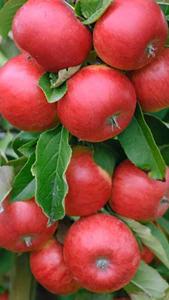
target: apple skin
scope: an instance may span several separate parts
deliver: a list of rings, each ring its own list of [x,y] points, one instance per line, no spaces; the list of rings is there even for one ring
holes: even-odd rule
[[[22,130],[27,131],[42,131],[55,126],[58,122],[56,110],[56,104],[49,104],[44,94],[38,85],[38,82],[44,71],[29,54],[24,53],[11,59],[0,69],[0,113],[14,126]]]
[[[27,252],[34,251],[38,249],[44,245],[52,236],[57,228],[58,224],[56,221],[53,225],[48,225],[48,218],[44,214],[39,206],[35,203],[34,199],[23,201],[19,201],[11,203],[5,208],[3,212],[0,213],[0,246],[9,250],[13,252]]]
[[[34,276],[39,283],[48,290],[52,293],[64,295],[71,294],[77,291],[80,287],[79,283],[73,279],[72,275],[66,265],[63,258],[63,247],[60,243],[55,240],[50,240],[43,248],[38,251],[32,253],[30,257],[30,262],[31,270]]]
[[[73,275],[80,283],[83,287],[93,292],[100,293],[112,292],[121,288],[130,282],[130,281],[134,276],[139,266],[140,260],[140,252],[136,241],[133,235],[127,226],[118,219],[112,216],[104,214],[95,214],[95,215],[84,217],[72,225],[66,237],[64,247],[64,257],[66,263]]]
[[[160,8],[155,2],[154,0],[115,0],[102,17],[97,22],[94,29],[94,47],[99,57],[107,64],[118,69],[127,70],[133,70],[138,69],[151,62],[161,51],[167,38],[168,30],[168,26],[164,16]]]
[[[30,0],[19,9],[14,19],[13,26],[13,33],[15,42],[24,50],[32,55],[38,62],[38,63],[44,67],[46,71],[57,72],[58,70],[78,65],[82,63],[86,58],[92,46],[92,36],[90,32],[75,16],[73,11],[68,4],[60,0]]]
[[[169,207],[169,168],[167,169],[166,176],[166,181],[161,181],[155,180],[149,177],[147,173],[135,166],[134,164],[127,160],[125,160],[117,167],[115,171],[113,176],[112,197],[110,201],[110,205],[113,210],[117,213],[123,216],[139,221],[145,221],[154,220],[162,216],[166,212]]]
[[[0,300],[8,300],[9,298],[9,294],[7,293],[2,293],[4,294],[0,294]]]
[[[65,200],[65,204],[66,214],[70,216],[86,216],[95,213],[102,208],[111,197],[111,193],[112,183],[111,176],[103,169],[95,163],[93,156],[92,150],[86,147],[78,146],[73,149],[73,154],[69,165],[66,173],[66,177],[69,189]]]
[[[145,263],[150,264],[153,260],[155,256],[154,255],[148,248],[144,246],[141,251],[141,259],[144,260]]]
[[[152,63],[139,70],[132,72],[131,79],[135,87],[136,92],[138,100],[144,112],[156,112],[169,107],[169,50],[167,47]]]
[[[58,103],[57,110],[58,116],[65,127],[74,135],[80,139],[92,142],[99,142],[114,137],[125,129],[131,120],[135,111],[136,101],[136,97],[134,88],[128,78],[120,72],[103,65],[91,65],[83,68],[71,78],[67,81],[68,87],[68,92]],[[111,120],[113,116],[114,121]]]

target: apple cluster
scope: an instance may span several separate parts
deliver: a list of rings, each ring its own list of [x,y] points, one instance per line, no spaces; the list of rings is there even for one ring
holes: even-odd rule
[[[107,10],[91,28],[84,26],[68,3],[62,0],[28,0],[18,11],[14,19],[12,28],[14,40],[21,54],[9,60],[0,70],[0,112],[12,125],[24,131],[41,132],[54,127],[60,122],[74,136],[80,140],[94,143],[103,142],[118,135],[128,126],[134,115],[137,100],[145,112],[154,112],[169,107],[169,50],[164,48],[168,33],[168,25],[158,4],[153,0],[114,0]],[[70,294],[82,288],[99,293],[113,292],[122,288],[129,283],[136,273],[142,257],[149,264],[155,256],[146,248],[140,249],[135,237],[128,227],[117,216],[118,215],[140,221],[152,221],[164,215],[169,207],[169,169],[167,169],[165,181],[155,180],[128,160],[124,160],[116,167],[113,177],[95,162],[91,148],[80,144],[74,146],[72,156],[66,172],[66,178],[69,189],[65,199],[65,212],[68,217],[76,219],[67,230],[62,243],[57,240],[55,233],[60,224],[51,222],[33,199],[11,203],[7,197],[0,208],[0,246],[14,252],[31,252],[30,257],[31,270],[38,282],[54,294]],[[48,103],[45,95],[39,86],[40,77],[47,72],[57,73],[61,70],[73,67],[81,65],[76,73],[67,80],[67,91],[61,100],[55,103]],[[97,55],[95,63],[87,65],[88,57],[93,48]],[[106,203],[116,215],[110,215],[102,211]]]

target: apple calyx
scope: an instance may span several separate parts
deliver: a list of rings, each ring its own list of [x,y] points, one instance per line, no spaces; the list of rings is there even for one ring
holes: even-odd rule
[[[156,55],[156,49],[153,44],[154,43],[150,43],[150,45],[149,43],[146,49],[146,53],[147,51],[148,58],[154,58]]]
[[[108,267],[109,263],[108,259],[102,257],[102,258],[97,259],[96,261],[96,265],[98,269],[102,270],[106,270]]]
[[[160,203],[161,201],[161,204],[169,204],[169,198],[166,196],[165,196],[161,199]]]
[[[27,236],[23,238],[24,243],[25,243],[28,248],[32,246],[32,237],[31,236]]]
[[[108,118],[108,125],[109,123],[112,127],[112,130],[116,129],[114,128],[120,129],[120,127],[117,119],[118,119],[119,114],[114,114],[116,115],[112,115],[112,116]]]

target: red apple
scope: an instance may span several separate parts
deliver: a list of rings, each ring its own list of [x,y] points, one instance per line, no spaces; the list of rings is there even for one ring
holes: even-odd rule
[[[140,70],[133,72],[131,76],[131,79],[135,87],[136,93],[140,104],[142,108],[145,112],[155,112],[169,107],[169,50],[167,47],[152,63],[145,67]]]
[[[140,221],[154,220],[162,216],[166,212],[169,207],[169,167],[167,170],[166,177],[166,181],[160,181],[150,178],[148,174],[142,170],[137,167],[129,161],[125,160],[117,167],[113,176],[113,180],[112,197],[110,203],[111,206],[114,211],[123,216],[134,219]]]
[[[56,104],[51,104],[47,103],[46,97],[38,85],[39,80],[44,71],[36,62],[32,57],[25,53],[9,60],[0,70],[0,113],[13,125],[18,128],[22,130],[29,131],[42,131],[47,129],[56,125],[57,121]]]
[[[22,6],[15,16],[13,24],[13,29],[14,39],[19,46],[20,47],[35,57],[39,64],[43,66],[48,71],[56,72],[59,70],[81,64],[87,56],[92,46],[92,39],[91,34],[88,29],[84,27],[80,21],[75,16],[72,8],[68,4],[61,0],[29,0],[26,4]]]
[[[161,51],[167,38],[168,28],[165,18],[158,4],[153,0],[115,0],[102,17],[97,22],[94,29],[94,46],[97,53],[102,60],[113,67],[124,70],[133,70],[138,69],[151,62]]]
[[[58,103],[58,116],[65,127],[74,135],[80,139],[93,142],[103,141],[115,136],[124,130],[131,120],[135,110],[136,102],[136,98],[134,89],[127,77],[120,72],[103,65],[92,65],[83,68],[71,78],[68,81],[68,92]]]
[[[63,258],[63,246],[58,242],[54,240],[50,240],[42,249],[31,254],[30,259],[31,270],[34,276],[39,283],[48,290],[52,293],[57,294],[61,294],[65,295],[73,293],[77,291],[80,287],[77,281],[73,279],[72,275],[66,265]]]
[[[153,260],[155,256],[154,255],[148,248],[144,246],[141,250],[141,259],[143,260],[148,264],[150,264]]]
[[[66,214],[72,216],[84,216],[89,215],[95,213],[103,207],[109,199],[111,195],[111,190],[112,184],[110,175],[106,171],[96,164],[94,160],[92,151],[86,147],[79,146],[74,148],[72,157],[66,173],[66,177],[69,188],[65,201]]]
[[[52,225],[48,224],[48,218],[44,214],[39,206],[35,203],[34,199],[29,199],[31,200],[14,202],[8,205],[3,212],[0,213],[0,246],[14,252],[26,252],[36,250],[43,246],[53,235],[57,227],[57,222]]]
[[[83,287],[93,292],[104,293],[117,290],[128,284],[135,274],[140,262],[140,252],[136,241],[133,235],[127,226],[118,219],[112,216],[104,214],[97,214],[87,217],[85,217],[73,224],[66,237],[64,247],[64,257],[66,263],[73,275],[80,283]]]
[[[2,293],[4,294],[0,294],[0,300],[8,300],[9,298],[9,294],[7,293]]]

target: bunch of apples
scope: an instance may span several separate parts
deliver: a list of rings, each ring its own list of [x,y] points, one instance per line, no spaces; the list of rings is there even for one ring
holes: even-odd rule
[[[118,135],[128,126],[134,115],[137,100],[145,112],[155,112],[169,107],[169,51],[165,46],[168,33],[168,25],[158,4],[153,0],[114,0],[93,27],[86,28],[77,17],[68,3],[62,0],[28,0],[18,11],[13,22],[13,38],[21,54],[9,60],[0,70],[0,112],[12,125],[22,130],[40,132],[56,126],[60,122],[74,136],[80,140],[94,143],[103,142]],[[78,145],[73,148],[73,154],[66,173],[66,178],[69,189],[65,201],[66,216],[78,218],[68,229],[61,244],[54,235],[59,223],[51,223],[33,199],[11,203],[7,197],[3,203],[0,215],[0,246],[15,252],[31,252],[30,258],[31,270],[37,280],[50,291],[57,294],[70,294],[81,288],[85,288],[93,292],[104,293],[119,290],[129,283],[136,273],[142,257],[148,263],[152,261],[154,255],[146,248],[140,249],[135,237],[128,227],[118,217],[100,212],[107,203],[116,214],[139,221],[153,221],[164,215],[169,207],[169,169],[166,170],[166,177],[164,181],[155,180],[128,160],[122,161],[115,170],[113,177],[94,161],[92,150],[88,146]],[[80,65],[79,71],[67,80],[67,91],[61,100],[55,103],[48,103],[45,95],[39,86],[39,79],[46,72],[58,73],[60,70],[69,68]],[[95,64],[86,65],[87,59],[93,48],[97,55]]]

